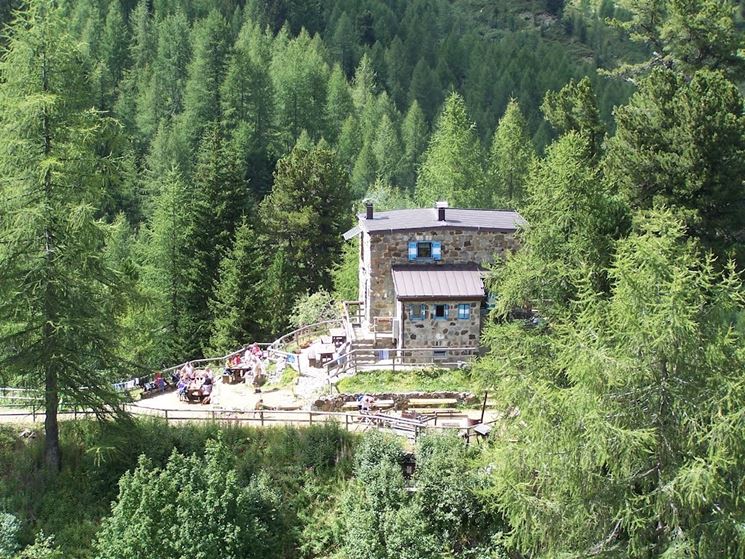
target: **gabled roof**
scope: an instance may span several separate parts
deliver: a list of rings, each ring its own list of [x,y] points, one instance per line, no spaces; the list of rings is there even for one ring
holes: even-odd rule
[[[397,265],[392,267],[393,281],[397,300],[478,300],[485,296],[483,281],[484,271],[474,264],[464,264],[462,265]]]
[[[372,219],[367,219],[364,213],[358,214],[358,228],[369,233],[402,230],[444,228],[463,228],[493,230],[511,232],[526,224],[525,220],[515,210],[488,210],[449,208],[445,209],[445,221],[438,221],[438,210],[434,208],[423,208],[419,209],[407,209],[382,212],[375,212]],[[350,238],[358,233],[353,229],[344,234]]]

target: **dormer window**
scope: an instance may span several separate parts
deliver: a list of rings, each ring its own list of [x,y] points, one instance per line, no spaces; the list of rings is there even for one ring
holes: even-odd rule
[[[434,241],[412,241],[408,243],[408,261],[414,261],[418,260],[425,261],[437,261],[441,260],[441,243]]]

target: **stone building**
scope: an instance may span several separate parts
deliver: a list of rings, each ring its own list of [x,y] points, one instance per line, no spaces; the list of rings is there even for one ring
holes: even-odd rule
[[[514,233],[525,222],[516,211],[448,208],[446,202],[439,202],[436,208],[395,210],[375,213],[372,204],[367,203],[366,212],[358,215],[358,225],[345,234],[346,240],[360,234],[359,275],[359,298],[362,304],[363,323],[368,330],[382,334],[379,338],[390,340],[392,346],[400,348],[434,348],[428,358],[445,359],[459,353],[458,348],[477,348],[488,296],[483,283],[484,265],[492,263],[506,252],[518,248]]]

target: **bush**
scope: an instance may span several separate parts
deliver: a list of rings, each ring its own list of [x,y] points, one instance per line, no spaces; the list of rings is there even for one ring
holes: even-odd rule
[[[20,547],[19,539],[21,530],[21,524],[17,518],[12,514],[8,513],[0,512],[0,559],[4,559],[13,557]]]
[[[143,456],[134,472],[126,474],[120,484],[120,494],[110,517],[104,521],[96,546],[99,559],[136,559],[142,557],[158,557],[164,559],[187,557],[220,557],[226,559],[244,559],[282,556],[282,520],[279,513],[281,499],[265,476],[257,476],[245,487],[239,486],[232,453],[221,440],[208,443],[204,457],[186,457],[174,451],[163,469],[155,467]]]

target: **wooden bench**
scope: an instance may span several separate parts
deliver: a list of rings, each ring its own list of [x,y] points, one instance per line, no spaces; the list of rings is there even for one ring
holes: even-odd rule
[[[459,401],[455,398],[413,398],[409,400],[409,408],[425,408],[429,407],[452,406],[456,405]]]

